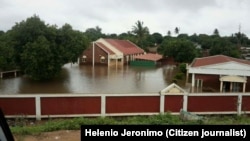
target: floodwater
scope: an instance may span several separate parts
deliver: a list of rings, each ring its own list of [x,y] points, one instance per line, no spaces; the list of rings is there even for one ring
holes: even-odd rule
[[[28,77],[22,76],[7,78],[0,79],[0,94],[48,94],[71,93],[77,94],[79,93],[83,94],[102,93],[112,93],[116,94],[123,93],[157,93],[172,83],[173,73],[174,75],[175,66],[148,67],[139,67],[125,66],[121,68],[110,68],[106,66],[80,66],[77,64],[66,64],[63,68],[61,75],[53,80],[40,82],[29,79]]]

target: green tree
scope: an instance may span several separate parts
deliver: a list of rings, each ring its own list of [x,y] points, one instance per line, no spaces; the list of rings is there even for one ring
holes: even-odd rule
[[[177,37],[177,38],[182,39],[184,39],[188,40],[189,38],[188,34],[179,34]]]
[[[28,43],[23,47],[24,49],[21,55],[21,59],[23,63],[25,69],[23,70],[27,75],[32,77],[35,80],[43,80],[50,79],[57,75],[60,72],[62,64],[54,63],[56,57],[53,52],[51,48],[51,46],[54,46],[43,36],[39,36],[34,42],[30,42]]]
[[[65,24],[59,29],[58,34],[58,38],[59,42],[58,45],[59,45],[61,49],[62,47],[63,57],[64,55],[63,59],[64,63],[68,63],[71,62],[75,63],[82,52],[86,47],[87,45],[87,39],[84,35],[84,34],[79,31],[76,31],[72,29],[71,25],[67,24]]]
[[[14,48],[10,46],[9,46],[8,42],[8,38],[6,34],[4,33],[0,35],[0,71],[2,70],[4,71],[9,70],[16,69],[16,66],[14,58],[13,60],[15,53]]]
[[[107,38],[117,39],[118,37],[118,35],[114,33],[112,34],[108,34],[104,36]]]
[[[197,52],[197,51],[194,45],[191,41],[183,39],[174,39],[170,40],[164,40],[159,49],[160,53],[164,55],[164,56],[173,57],[175,61],[179,62],[180,63],[186,62],[190,62],[198,55]]]
[[[177,26],[175,29],[175,34],[178,35],[180,31],[180,30]]]
[[[33,79],[37,80],[50,79],[56,76],[60,71],[62,66],[67,63],[72,62],[76,62],[79,56],[86,47],[87,40],[83,33],[73,30],[69,24],[65,24],[62,28],[58,29],[56,25],[49,25],[41,21],[39,17],[35,15],[35,16],[26,19],[26,20],[16,24],[8,33],[9,37],[9,41],[8,46],[14,47],[15,55],[15,61],[22,71]]]
[[[213,33],[213,35],[217,36],[221,36],[219,34],[219,30],[216,28]]]
[[[171,31],[169,30],[168,29],[167,36],[171,36]]]
[[[1,30],[0,31],[0,36],[4,35],[5,32]]]
[[[189,39],[193,42],[198,43],[199,39],[197,38],[199,38],[195,32],[194,34],[189,37]]]
[[[143,22],[138,20],[132,28],[132,33],[134,33],[136,35],[137,39],[136,43],[141,47],[144,49],[146,48],[145,44],[145,40],[148,35],[149,35],[149,31],[148,27],[144,26],[146,27],[143,26]]]
[[[213,43],[213,41],[210,36],[209,36],[205,34],[199,34],[198,38],[198,42],[201,46],[203,50],[210,49]]]
[[[233,57],[238,58],[240,57],[240,53],[238,49],[237,50],[237,46],[233,45],[230,41],[224,38],[216,38],[215,40],[214,38],[213,44],[210,50],[209,54],[212,55],[217,55],[222,54],[224,55]]]
[[[12,29],[7,32],[10,34],[10,40],[11,40],[10,45],[11,47],[12,45],[15,50],[15,61],[20,68],[22,69],[22,63],[20,57],[23,51],[23,47],[28,43],[30,42],[34,42],[39,36],[45,36],[46,32],[46,26],[44,22],[36,15],[33,16],[24,20],[19,23],[16,23],[16,25],[12,27]]]
[[[154,41],[154,43],[159,44],[161,44],[163,40],[163,37],[160,33],[156,32],[151,35],[149,36],[152,36]]]
[[[129,30],[126,34],[125,32],[120,34],[118,37],[119,39],[128,40],[132,42],[136,43],[136,39],[135,35],[133,35]]]
[[[103,35],[102,30],[99,26],[97,26],[93,28],[89,28],[84,31],[86,32],[84,32],[87,37],[90,41],[94,41],[100,38],[104,37],[104,33]]]

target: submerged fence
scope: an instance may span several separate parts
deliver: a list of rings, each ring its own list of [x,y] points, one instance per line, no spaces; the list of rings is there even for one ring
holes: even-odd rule
[[[43,118],[66,117],[82,117],[115,116],[151,115],[169,112],[172,114],[180,114],[181,109],[198,114],[250,114],[250,93],[174,93],[170,94],[152,93],[144,94],[34,94],[4,95],[0,95],[0,107],[8,118],[13,118],[23,116],[27,118],[35,118],[40,121]]]

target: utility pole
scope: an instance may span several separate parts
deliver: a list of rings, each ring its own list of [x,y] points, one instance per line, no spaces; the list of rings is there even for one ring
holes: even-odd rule
[[[241,33],[241,24],[239,24],[239,33]]]
[[[94,68],[95,62],[95,44],[93,40],[92,45],[92,50],[93,48],[92,53],[93,53],[92,56],[92,65]]]
[[[237,40],[238,38],[238,45],[240,49],[241,46],[241,24],[239,24],[239,30]]]

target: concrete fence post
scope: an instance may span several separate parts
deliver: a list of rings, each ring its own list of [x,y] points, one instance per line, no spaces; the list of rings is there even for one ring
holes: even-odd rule
[[[187,111],[188,103],[188,93],[184,93],[183,98],[183,110]]]
[[[101,117],[105,117],[106,113],[106,95],[102,95],[101,98]]]
[[[161,93],[160,98],[160,112],[161,114],[164,113],[164,112],[165,108],[164,110],[165,104],[165,95],[162,95]]]
[[[41,97],[39,96],[35,96],[35,102],[36,116],[36,120],[41,120]]]
[[[242,94],[240,94],[238,95],[237,106],[237,115],[240,116],[241,115],[242,107]]]

